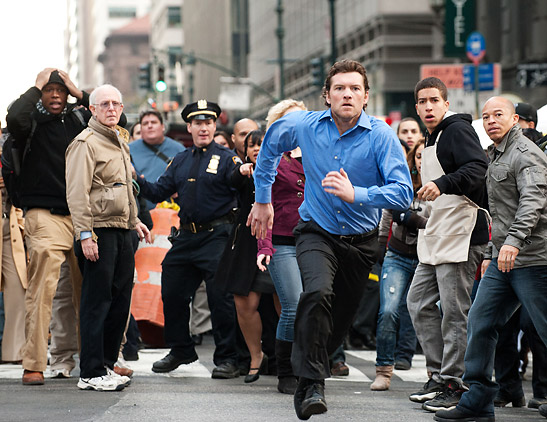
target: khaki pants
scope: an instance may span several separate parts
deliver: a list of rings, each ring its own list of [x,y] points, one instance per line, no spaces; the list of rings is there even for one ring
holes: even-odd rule
[[[76,309],[79,299],[74,293],[71,280],[70,267],[66,261],[62,264],[56,293],[53,300],[52,315],[50,326],[51,337],[50,352],[51,357],[50,362],[50,366],[52,370],[60,370],[65,369],[71,372],[76,365],[73,355],[78,353],[79,344],[78,337],[78,316]]]
[[[191,303],[190,324],[190,332],[194,335],[202,334],[212,329],[210,309],[209,309],[205,282],[202,281],[195,294]]]
[[[53,299],[55,295],[60,274],[61,264],[66,260],[70,268],[71,279],[75,296],[79,298],[81,294],[82,279],[73,250],[73,228],[70,216],[52,215],[49,210],[35,208],[29,210],[25,216],[26,234],[26,243],[29,254],[28,277],[28,287],[25,298],[26,312],[25,330],[26,334],[26,342],[23,352],[23,368],[32,371],[45,371],[47,364],[48,331],[51,319]],[[76,306],[78,312],[79,302]]]
[[[14,263],[12,252],[10,230],[10,223],[9,218],[3,218],[3,225],[2,272],[1,276],[4,295],[5,323],[2,341],[2,353],[1,358],[5,361],[16,361],[21,360],[21,350],[25,342],[25,333],[24,329],[25,325],[25,290],[22,285]]]

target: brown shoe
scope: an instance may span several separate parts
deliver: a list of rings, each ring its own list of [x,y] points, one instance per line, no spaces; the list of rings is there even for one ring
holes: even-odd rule
[[[115,373],[121,376],[125,376],[131,378],[134,372],[132,369],[122,367],[115,365],[114,364],[114,369],[113,369]]]
[[[334,376],[348,376],[349,374],[349,367],[345,364],[346,363],[342,361],[334,364],[334,365],[331,369],[331,375]]]
[[[24,371],[22,379],[22,384],[25,385],[43,385],[44,383],[44,379],[43,372],[38,371],[34,371],[24,370]]]

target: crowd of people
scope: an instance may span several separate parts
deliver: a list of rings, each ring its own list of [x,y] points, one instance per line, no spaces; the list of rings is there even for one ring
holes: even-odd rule
[[[69,378],[75,366],[74,353],[80,354],[78,389],[117,392],[130,385],[133,372],[123,359],[137,358],[138,327],[130,312],[136,253],[140,241],[152,242],[150,210],[168,198],[177,203],[180,225],[170,238],[172,245],[162,262],[161,287],[167,355],[153,364],[152,371],[165,374],[197,360],[202,333],[212,330],[215,345],[213,379],[244,377],[246,383],[255,383],[262,374],[278,374],[278,392],[293,395],[296,415],[303,420],[327,411],[325,378],[348,375],[343,346],[349,332],[354,331],[368,292],[365,281],[377,271],[379,302],[373,309],[376,335],[376,375],[370,390],[389,391],[394,370],[410,370],[414,353],[422,348],[427,368],[424,387],[408,397],[440,421],[494,421],[494,407],[526,405],[519,374],[517,340],[521,327],[533,353],[533,397],[527,404],[547,417],[547,270],[546,246],[547,142],[536,129],[537,115],[533,106],[494,96],[484,104],[481,117],[492,144],[485,153],[467,115],[450,111],[447,86],[437,78],[422,79],[415,86],[416,112],[424,128],[411,116],[400,121],[396,132],[383,121],[366,113],[370,87],[365,68],[357,61],[343,60],[330,67],[323,89],[325,111],[308,111],[303,102],[287,99],[270,108],[265,132],[250,118],[235,123],[232,135],[216,129],[221,107],[205,99],[186,105],[181,114],[194,144],[189,148],[166,136],[162,113],[146,109],[128,132],[121,91],[107,83],[88,93],[77,88],[64,71],[47,67],[37,75],[36,83],[9,107],[7,118],[12,165],[2,159],[3,238],[1,267],[5,322],[2,340],[2,362],[22,364],[24,385],[44,385],[44,376]]]

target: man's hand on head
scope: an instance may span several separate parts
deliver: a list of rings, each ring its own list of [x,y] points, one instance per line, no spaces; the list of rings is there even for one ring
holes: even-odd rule
[[[58,69],[58,71],[59,75],[64,82],[68,89],[70,94],[74,97],[80,100],[83,98],[83,92],[77,88],[71,80],[69,76],[65,71]]]
[[[322,185],[325,191],[334,195],[338,197],[344,201],[349,203],[353,203],[355,199],[355,193],[354,188],[346,172],[341,168],[339,172],[333,171],[329,172],[326,176],[322,181]]]
[[[45,68],[45,69],[38,73],[36,80],[35,85],[38,89],[42,90],[44,86],[48,83],[52,71],[57,70],[54,68]]]

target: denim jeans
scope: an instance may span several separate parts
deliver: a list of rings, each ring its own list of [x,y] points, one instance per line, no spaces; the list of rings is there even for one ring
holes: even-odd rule
[[[417,338],[407,306],[407,299],[408,291],[410,287],[410,282],[399,304],[399,328],[395,353],[395,362],[406,361],[411,364],[417,345]]]
[[[493,401],[499,387],[492,379],[494,363],[494,354],[498,337],[498,332],[508,321],[521,304],[525,306],[541,339],[547,344],[547,315],[545,311],[547,307],[547,265],[512,269],[509,273],[502,273],[498,268],[497,260],[492,260],[478,288],[477,295],[469,313],[468,326],[468,344],[465,356],[465,374],[463,379],[469,386],[469,391],[463,394],[458,407],[475,414],[494,415]]]
[[[294,324],[299,297],[302,292],[302,281],[296,257],[296,247],[289,245],[273,245],[276,250],[270,262],[268,268],[281,304],[281,312],[277,328],[276,337],[279,340],[293,342],[294,338]]]
[[[395,353],[397,337],[400,322],[399,307],[402,300],[406,303],[406,296],[419,260],[405,257],[388,249],[383,265],[380,280],[380,307],[377,330],[377,351],[376,366],[382,366],[393,365],[395,362]]]

